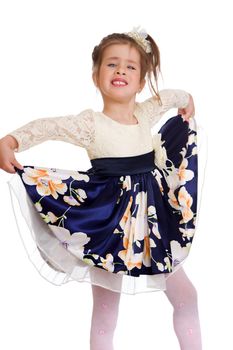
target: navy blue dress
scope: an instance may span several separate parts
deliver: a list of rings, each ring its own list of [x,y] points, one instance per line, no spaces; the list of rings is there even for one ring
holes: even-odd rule
[[[197,210],[197,147],[195,127],[177,115],[169,119],[154,136],[154,150],[147,153],[129,157],[108,157],[91,159],[92,167],[86,171],[69,171],[25,165],[23,170],[17,169],[21,194],[25,191],[28,209],[27,223],[37,247],[29,253],[31,259],[43,277],[58,286],[72,280],[89,282],[119,292],[130,294],[165,289],[167,278],[179,268],[189,253],[194,235]]]

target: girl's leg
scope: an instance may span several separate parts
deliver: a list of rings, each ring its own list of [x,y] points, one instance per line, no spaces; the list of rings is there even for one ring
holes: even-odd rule
[[[202,348],[201,337],[200,322],[199,322],[197,293],[195,288],[190,281],[182,268],[181,268],[168,278],[166,283],[167,287],[165,293],[172,305],[174,309],[173,318],[174,329],[178,339],[180,346],[180,350],[201,350]]]
[[[93,308],[91,328],[90,337],[90,350],[113,350],[113,339],[114,333],[117,323],[119,304],[121,293],[115,292],[92,284],[93,304]]]

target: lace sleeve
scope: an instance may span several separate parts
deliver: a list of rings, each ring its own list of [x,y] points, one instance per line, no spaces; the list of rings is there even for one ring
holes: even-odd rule
[[[165,113],[172,108],[184,108],[188,105],[189,99],[189,93],[183,90],[173,89],[164,89],[159,92],[160,97],[163,105],[160,105],[158,100],[154,96],[148,99],[141,103],[138,103],[138,107],[144,116],[144,118],[148,118],[151,127],[153,127],[163,115]]]
[[[48,140],[56,140],[63,141],[77,145],[81,147],[87,148],[94,140],[94,135],[95,131],[94,126],[94,118],[92,110],[88,109],[77,115],[72,115],[57,117],[42,118],[34,120],[10,133],[8,135],[14,136],[18,143],[18,148],[14,151],[20,152]]]

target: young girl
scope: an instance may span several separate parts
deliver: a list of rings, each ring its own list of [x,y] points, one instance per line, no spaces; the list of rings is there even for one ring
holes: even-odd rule
[[[133,294],[163,290],[174,308],[174,328],[182,350],[201,350],[201,338],[196,291],[181,266],[189,252],[194,237],[197,206],[197,154],[193,99],[190,94],[182,90],[167,89],[159,92],[157,86],[160,63],[159,49],[151,36],[142,31],[135,29],[128,33],[107,35],[93,51],[93,81],[103,97],[103,112],[96,112],[91,109],[85,110],[77,115],[37,119],[8,134],[0,140],[0,168],[14,174],[9,182],[10,189],[15,194],[33,238],[33,247],[30,258],[44,278],[58,286],[71,280],[91,282],[93,297],[93,309],[90,342],[90,350],[112,350],[114,332],[117,324],[118,310],[121,293]],[[61,140],[86,148],[92,167],[87,171],[46,168],[33,165],[23,167],[15,158],[14,153],[23,151],[46,140]],[[151,130],[165,112],[174,107],[178,109],[178,115],[167,120],[158,133],[152,135]],[[144,87],[147,80],[154,95],[141,103],[136,102],[136,96]],[[29,252],[28,236],[24,235],[25,245]]]

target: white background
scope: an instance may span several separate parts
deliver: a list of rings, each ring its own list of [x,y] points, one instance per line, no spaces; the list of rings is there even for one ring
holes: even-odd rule
[[[178,88],[186,90],[192,94],[196,105],[196,120],[205,130],[208,136],[208,159],[198,227],[190,255],[185,264],[185,270],[198,290],[203,339],[203,349],[233,349],[232,330],[232,248],[232,183],[230,167],[232,160],[230,153],[232,136],[231,94],[232,72],[232,49],[230,1],[124,1],[70,1],[51,0],[23,1],[1,1],[0,6],[0,121],[0,137],[35,118],[75,114],[87,108],[101,109],[101,100],[91,80],[91,53],[93,48],[104,36],[113,32],[125,32],[138,25],[144,26],[160,46],[163,78],[160,82],[160,88]],[[0,266],[1,282],[0,315],[1,327],[0,348],[7,350],[18,348],[31,349],[77,349],[88,350],[92,305],[91,288],[89,284],[72,282],[59,288],[43,280],[29,261],[21,242],[13,216],[7,182],[12,175],[0,171],[0,193],[1,243]],[[122,295],[117,329],[115,335],[115,349],[174,349],[179,349],[172,325],[172,309],[162,291],[132,296]],[[85,150],[66,143],[49,141],[16,155],[21,164],[84,170],[91,166]]]

